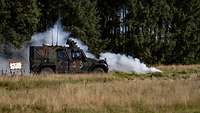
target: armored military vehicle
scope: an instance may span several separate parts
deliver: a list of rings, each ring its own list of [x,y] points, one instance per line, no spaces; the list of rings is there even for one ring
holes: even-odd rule
[[[90,72],[94,72],[101,73],[108,72],[108,65],[106,61],[107,60],[99,60],[88,58],[87,58],[82,49],[79,48],[73,40],[69,39],[68,39],[66,44],[69,45],[64,47],[62,46],[50,46],[46,45],[40,46],[31,46],[30,49],[30,54],[29,58],[30,64],[30,72],[33,73],[43,73],[47,74],[52,73],[82,73],[86,72],[86,73]]]

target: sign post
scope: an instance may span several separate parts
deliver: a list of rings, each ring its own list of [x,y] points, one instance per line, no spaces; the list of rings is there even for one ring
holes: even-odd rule
[[[21,72],[21,76],[22,74],[22,63],[20,62],[10,62],[9,65],[11,75],[17,74],[14,72],[19,71]]]

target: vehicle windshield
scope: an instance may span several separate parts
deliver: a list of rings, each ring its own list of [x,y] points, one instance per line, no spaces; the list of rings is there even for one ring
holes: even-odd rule
[[[85,58],[85,56],[83,52],[81,51],[72,51],[72,58],[75,60],[79,59],[80,60],[84,60]]]

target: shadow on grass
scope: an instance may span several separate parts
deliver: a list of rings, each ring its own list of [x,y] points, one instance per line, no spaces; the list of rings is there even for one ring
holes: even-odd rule
[[[121,78],[132,79],[137,78],[135,77],[139,78],[138,77],[144,78],[157,77],[164,77],[164,74],[162,73],[152,73],[144,74],[130,73],[119,72],[115,72],[114,71],[113,76]]]

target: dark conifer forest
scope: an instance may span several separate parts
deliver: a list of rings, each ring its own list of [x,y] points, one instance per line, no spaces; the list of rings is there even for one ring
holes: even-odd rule
[[[10,44],[18,48],[22,47],[23,43],[29,41],[34,33],[46,31],[49,28],[53,26],[58,19],[61,21],[65,31],[71,32],[71,36],[80,38],[89,47],[92,52],[97,55],[102,52],[108,51],[110,52],[124,54],[139,58],[145,62],[151,64],[193,64],[200,63],[200,0],[0,0],[0,44]]]

